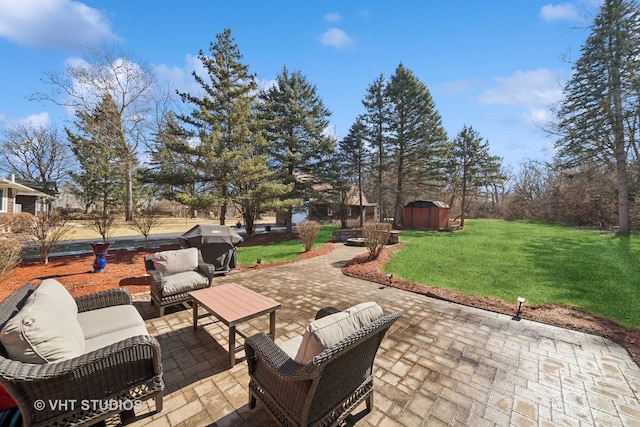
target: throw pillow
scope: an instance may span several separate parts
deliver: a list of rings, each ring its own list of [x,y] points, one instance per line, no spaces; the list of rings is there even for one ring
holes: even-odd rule
[[[39,295],[42,300],[47,302],[47,306],[51,311],[71,314],[75,316],[78,314],[78,309],[75,300],[63,285],[55,279],[44,279],[36,289],[32,295]]]
[[[14,408],[18,406],[16,402],[15,401],[4,387],[0,385],[0,411],[3,411],[7,409]]]
[[[373,302],[365,302],[349,308],[347,310],[329,315],[314,321],[308,325],[303,335],[302,341],[294,360],[299,363],[304,364],[308,363],[313,357],[342,340],[383,315],[383,311],[377,303]]]
[[[77,318],[77,305],[74,313],[73,308],[65,298],[61,297],[59,285],[66,291],[62,285],[55,281],[42,283],[27,300],[21,310],[7,322],[0,332],[0,340],[11,359],[25,363],[33,363],[37,364],[54,362],[69,359],[84,354],[84,336]]]

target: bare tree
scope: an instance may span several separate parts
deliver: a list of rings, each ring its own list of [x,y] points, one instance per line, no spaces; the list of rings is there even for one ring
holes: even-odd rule
[[[23,179],[29,179],[41,184],[46,192],[51,193],[55,192],[59,183],[65,179],[67,173],[68,163],[70,157],[68,147],[60,137],[56,128],[51,125],[41,125],[30,123],[15,123],[4,129],[0,146],[0,156],[3,160],[0,164],[0,171],[9,174],[14,174]]]
[[[148,237],[152,229],[162,224],[162,220],[152,209],[148,208],[135,215],[132,220],[128,225],[128,227],[138,232],[144,236],[145,242],[145,246],[149,245],[148,244]]]
[[[54,213],[50,214],[40,213],[34,216],[29,214],[23,214],[17,217],[13,227],[25,244],[35,249],[39,253],[42,264],[47,264],[49,260],[49,255],[58,243],[73,227],[63,218],[59,215]]]
[[[112,47],[104,45],[99,47],[86,49],[81,59],[69,63],[63,73],[46,73],[44,80],[50,85],[51,91],[46,93],[39,92],[32,95],[32,99],[48,101],[82,112],[90,112],[104,99],[109,97],[114,100],[121,125],[119,127],[118,155],[120,159],[120,164],[126,179],[125,220],[130,221],[133,215],[133,188],[134,172],[138,163],[138,148],[145,136],[145,125],[154,92],[155,78],[150,67],[143,61],[126,52],[117,51]]]

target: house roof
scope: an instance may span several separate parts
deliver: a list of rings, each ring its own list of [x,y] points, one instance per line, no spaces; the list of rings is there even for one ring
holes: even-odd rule
[[[2,178],[0,181],[0,186],[8,188],[12,188],[16,190],[16,195],[23,195],[32,196],[40,198],[49,198],[53,199],[53,197],[45,193],[32,188],[23,184],[16,182],[15,179],[6,179]]]

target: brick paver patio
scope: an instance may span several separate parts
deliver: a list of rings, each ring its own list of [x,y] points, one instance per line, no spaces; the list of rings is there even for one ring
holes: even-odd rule
[[[377,301],[385,311],[404,310],[404,316],[393,325],[383,342],[376,358],[374,410],[369,414],[362,404],[347,421],[347,425],[368,426],[434,426],[443,425],[476,426],[640,426],[640,371],[623,348],[604,338],[523,320],[514,322],[511,317],[442,301],[345,276],[339,267],[364,249],[337,245],[335,250],[327,255],[272,268],[233,273],[226,277],[215,279],[214,284],[235,282],[282,302],[277,318],[276,343],[300,334],[320,308],[330,305],[342,309],[363,301]],[[240,352],[235,367],[228,369],[227,328],[206,318],[201,320],[202,327],[193,332],[190,308],[168,310],[164,317],[157,318],[146,294],[137,294],[135,299],[151,333],[161,343],[166,386],[164,409],[160,414],[149,414],[152,403],[145,404],[135,419],[123,421],[130,426],[276,426],[260,405],[254,410],[248,409],[247,366]],[[268,315],[238,326],[246,334],[268,330]]]

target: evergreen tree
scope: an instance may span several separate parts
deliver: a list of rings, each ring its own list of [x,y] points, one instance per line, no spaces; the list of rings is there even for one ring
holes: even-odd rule
[[[79,171],[70,173],[70,177],[75,184],[74,193],[84,202],[86,211],[93,207],[100,207],[103,218],[108,216],[111,209],[120,205],[124,196],[123,190],[125,181],[120,164],[120,156],[116,147],[121,136],[119,120],[120,116],[113,100],[110,96],[105,96],[92,113],[79,111],[76,115],[77,119],[75,123],[77,133],[72,132],[69,128],[65,129],[71,146],[71,150],[79,164]]]
[[[179,134],[179,124],[174,114],[170,112],[161,117],[153,136],[149,154],[150,158],[147,167],[141,170],[141,178],[143,182],[155,184],[159,191],[158,196],[188,204],[186,200],[194,200],[198,193],[205,193],[208,182],[195,182],[199,171],[195,170],[197,162],[197,153],[189,146],[189,140]],[[196,204],[191,206],[192,210],[202,209],[200,205]],[[197,188],[198,183],[204,188]]]
[[[292,190],[293,184],[286,185],[278,181],[275,172],[268,167],[266,155],[257,154],[255,149],[245,153],[246,157],[244,161],[238,164],[237,177],[233,181],[231,188],[231,193],[234,203],[239,210],[243,218],[246,232],[250,237],[255,231],[255,222],[261,214],[267,211],[276,211],[290,205],[294,202],[283,197]]]
[[[448,147],[446,132],[442,126],[440,114],[436,111],[434,102],[426,85],[418,80],[412,72],[400,64],[391,78],[386,88],[390,108],[389,123],[389,139],[391,146],[396,179],[394,191],[395,195],[393,228],[402,228],[404,221],[404,202],[409,193],[410,186],[417,190],[429,188],[442,178],[443,161]]]
[[[379,221],[384,222],[384,195],[386,188],[384,182],[384,174],[389,168],[389,161],[390,143],[387,137],[389,122],[389,104],[385,94],[386,81],[383,75],[380,75],[367,89],[366,95],[362,102],[365,109],[365,113],[362,118],[362,122],[364,126],[364,136],[373,152],[372,161],[373,174],[375,177],[375,190],[376,200],[379,205]]]
[[[285,66],[283,71],[277,75],[277,84],[259,94],[262,101],[260,106],[261,116],[267,127],[266,135],[270,166],[277,172],[282,183],[293,185],[292,191],[285,197],[290,200],[309,198],[314,178],[319,176],[321,171],[334,149],[335,141],[325,133],[328,126],[330,113],[316,93],[316,87],[307,81],[306,77],[299,72],[290,73]],[[286,230],[291,233],[292,227],[291,222],[294,204],[287,208]],[[313,178],[305,180],[298,179],[301,175]]]
[[[363,122],[363,117],[358,117],[351,127],[347,136],[340,141],[339,145],[342,161],[342,170],[345,178],[349,181],[351,189],[355,187],[358,193],[360,229],[364,224],[364,210],[362,193],[363,189],[363,174],[369,155],[365,138],[366,128]]]
[[[637,150],[636,142],[638,112],[640,108],[639,88],[640,50],[640,12],[634,0],[605,0],[591,27],[591,32],[581,49],[581,56],[573,66],[573,75],[564,87],[563,98],[557,110],[557,128],[561,136],[555,145],[558,149],[557,158],[566,168],[593,162],[604,162],[612,165],[617,179],[619,233],[630,233],[628,158],[630,151]]]
[[[482,189],[488,187],[498,179],[506,179],[500,175],[501,163],[500,157],[489,155],[489,145],[476,130],[465,125],[453,142],[448,176],[460,187],[453,189],[452,193],[460,192],[461,198],[461,206],[460,225],[464,228],[465,215],[472,198]]]
[[[211,192],[182,197],[191,206],[211,207],[215,205],[220,207],[220,224],[225,225],[227,207],[233,200],[229,191],[246,151],[244,146],[253,144],[255,130],[251,129],[252,111],[256,97],[256,85],[254,77],[248,73],[248,67],[241,62],[242,56],[232,38],[230,29],[226,29],[223,33],[216,36],[216,43],[210,43],[210,56],[200,51],[198,57],[207,74],[206,78],[194,72],[193,76],[202,89],[202,96],[185,93],[179,93],[183,101],[194,106],[190,115],[177,115],[178,119],[182,122],[180,133],[183,137],[192,138],[193,145],[185,144],[171,146],[173,150],[192,157],[194,175],[192,183],[212,183]]]

